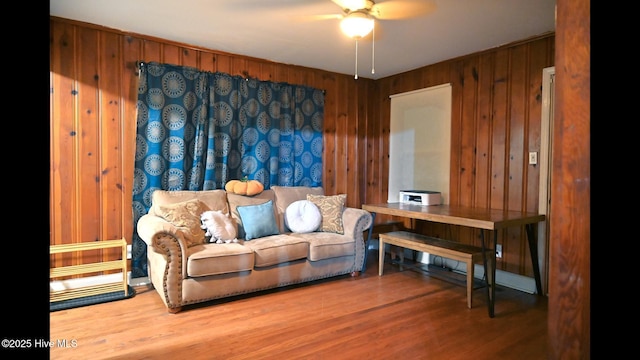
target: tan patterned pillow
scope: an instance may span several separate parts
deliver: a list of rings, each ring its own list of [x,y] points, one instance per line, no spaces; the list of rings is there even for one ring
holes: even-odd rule
[[[183,202],[157,206],[157,215],[163,218],[175,226],[183,230],[187,243],[189,247],[205,243],[205,231],[202,229],[201,214],[209,209],[203,202],[197,199],[194,199]]]
[[[319,208],[322,215],[322,221],[318,231],[327,232],[331,232],[340,234],[344,234],[342,219],[343,212],[346,200],[346,194],[342,194],[330,196],[316,195],[308,194],[307,199],[315,204]]]

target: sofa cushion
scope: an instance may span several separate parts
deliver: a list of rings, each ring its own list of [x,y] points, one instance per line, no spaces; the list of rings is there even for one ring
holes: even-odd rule
[[[194,246],[205,242],[205,233],[201,226],[201,222],[200,218],[202,213],[209,210],[207,206],[201,201],[197,199],[192,199],[187,201],[162,205],[158,205],[156,209],[158,215],[183,231],[188,246]]]
[[[336,233],[340,234],[344,233],[342,218],[344,208],[346,200],[346,194],[342,194],[330,196],[315,195],[309,194],[307,196],[307,200],[311,201],[319,208],[322,215],[322,220],[319,231]]]
[[[270,188],[275,193],[276,217],[281,232],[286,232],[291,231],[285,224],[284,218],[287,207],[292,203],[299,200],[306,200],[308,194],[319,195],[324,195],[324,191],[322,187],[294,186],[275,186],[275,185]]]
[[[250,240],[267,236],[279,234],[279,230],[275,218],[272,201],[268,200],[267,202],[255,205],[251,205],[237,206],[237,210],[240,216],[243,226],[245,234],[245,240]]]
[[[306,233],[316,231],[320,225],[322,220],[322,215],[319,209],[313,202],[306,200],[298,200],[290,204],[285,211],[285,224],[291,231],[299,233]]]
[[[309,246],[309,250],[308,259],[312,261],[316,261],[344,256],[351,256],[355,254],[355,243],[353,238],[348,236],[329,232],[315,232],[311,233],[293,233],[289,237],[302,239],[308,242]]]
[[[254,252],[249,248],[239,243],[229,243],[227,244],[206,244],[190,248],[187,263],[187,275],[190,277],[198,277],[221,274],[232,273],[250,270],[253,268],[254,260]]]
[[[290,236],[286,234],[280,234],[256,239],[251,241],[244,242],[245,246],[251,248],[255,254],[255,267],[264,267],[306,258],[309,252],[309,243],[304,239]]]

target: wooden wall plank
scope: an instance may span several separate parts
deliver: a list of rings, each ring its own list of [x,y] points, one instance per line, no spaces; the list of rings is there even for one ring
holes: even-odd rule
[[[451,130],[450,147],[451,145],[450,162],[450,173],[449,204],[454,205],[459,205],[461,188],[460,183],[461,174],[459,170],[461,166],[461,155],[460,151],[461,145],[461,138],[460,138],[462,122],[463,96],[461,74],[462,61],[452,61],[447,71],[447,76],[450,80],[452,88]]]
[[[527,75],[528,55],[527,46],[512,49],[510,56],[511,56],[509,114],[509,145],[508,170],[509,174],[508,181],[507,209],[522,210],[523,198],[523,176],[513,176],[513,174],[522,174],[524,170],[525,154],[524,144],[525,139],[524,132],[527,126],[528,116],[528,79]]]
[[[357,185],[360,175],[356,169],[352,168],[350,164],[358,164],[357,131],[361,115],[364,120],[363,112],[364,100],[362,92],[360,90],[362,82],[367,81],[364,77],[349,83],[349,92],[348,99],[350,116],[349,114],[348,122],[344,124],[344,130],[341,136],[345,155],[343,168],[347,171],[341,177],[343,181],[341,184],[342,188],[337,189],[337,193],[351,194],[347,198],[347,205],[353,207],[361,207],[361,203],[356,202],[358,189]]]
[[[52,22],[50,26],[51,48],[50,63],[50,94],[51,98],[50,111],[50,208],[50,245],[58,245],[72,243],[77,241],[76,222],[69,219],[76,219],[76,192],[70,190],[75,189],[77,169],[71,161],[74,157],[75,139],[78,135],[75,123],[75,110],[77,98],[77,78],[75,66],[77,62],[68,60],[77,58],[75,50],[75,26],[66,23]],[[52,265],[59,266],[71,266],[71,254],[60,254],[52,257]]]
[[[476,76],[477,72],[477,58],[468,58],[463,61],[460,75],[462,89],[461,120],[459,129],[460,133],[453,135],[458,137],[460,142],[459,150],[460,162],[459,167],[457,170],[460,175],[459,181],[460,193],[458,204],[465,206],[474,206],[473,199],[476,190],[474,186],[475,180],[476,132],[476,111],[478,84]]]
[[[549,39],[531,44],[528,57],[529,61],[528,73],[527,75],[529,80],[528,89],[529,93],[528,100],[528,125],[525,131],[527,138],[524,140],[526,144],[525,155],[525,189],[532,189],[540,187],[540,182],[545,180],[540,178],[541,174],[540,165],[542,127],[542,83],[543,79],[539,69],[548,67],[549,62],[548,57]],[[538,192],[528,191],[523,194],[524,198],[523,210],[536,213],[539,209],[539,197],[546,197],[546,194],[541,194]],[[528,165],[528,156],[529,152],[536,152],[538,159],[538,165]],[[541,264],[541,276],[546,287],[547,280],[548,268],[547,264]],[[522,271],[533,275],[533,269],[530,264],[526,264],[526,270]],[[520,254],[529,255],[529,249],[522,249]],[[548,240],[545,245],[544,249],[548,250]],[[544,259],[548,259],[548,255],[544,255]]]
[[[198,51],[182,47],[184,48],[179,48],[181,56],[180,63],[181,65],[186,66],[197,68],[199,68],[199,51]]]
[[[477,127],[476,122],[478,95],[478,56],[464,58],[461,77],[462,83],[462,96],[463,102],[461,108],[460,136],[459,134],[460,144],[459,153],[460,159],[458,171],[460,175],[459,182],[460,180],[459,190],[460,192],[458,204],[465,206],[477,206],[474,202],[475,194],[477,192],[476,173],[477,137],[476,131]],[[480,231],[467,227],[456,227],[457,234],[454,240],[461,240],[473,244],[477,244]]]
[[[379,98],[372,101],[377,101],[379,105],[377,122],[375,128],[378,132],[373,137],[376,141],[377,150],[375,160],[377,163],[374,169],[376,172],[375,184],[371,184],[380,190],[375,202],[387,202],[389,189],[388,184],[389,173],[390,169],[389,165],[390,153],[390,133],[391,101],[390,97],[391,93],[391,88],[385,93],[379,93]]]
[[[141,204],[134,204],[132,198],[134,182],[134,161],[126,159],[125,154],[132,154],[135,159],[136,149],[137,111],[136,107],[139,82],[139,76],[138,63],[143,57],[143,41],[137,38],[129,36],[125,36],[122,44],[123,48],[120,55],[124,64],[122,71],[121,93],[120,104],[122,111],[121,124],[122,132],[119,136],[121,140],[121,156],[119,163],[122,169],[122,182],[121,187],[122,205],[122,209],[143,208]],[[128,245],[133,245],[133,235],[135,230],[133,225],[138,219],[128,215],[123,210],[120,215],[123,230],[122,235],[127,241]],[[142,249],[132,249],[132,252],[141,253]],[[128,260],[128,267],[131,271],[131,260]],[[131,96],[131,101],[126,101],[127,96]]]
[[[528,87],[530,94],[528,97],[528,128],[524,130],[527,135],[526,143],[528,147],[525,152],[525,164],[527,164],[526,179],[527,188],[538,188],[540,185],[540,165],[528,165],[528,152],[536,151],[539,159],[541,150],[542,94],[542,78],[540,68],[544,69],[549,63],[547,49],[549,46],[549,41],[541,41],[530,44],[528,75],[529,83]],[[526,202],[524,210],[529,211],[537,211],[538,207],[538,194],[533,192],[527,192]]]
[[[77,150],[71,160],[79,170],[76,188],[79,195],[77,208],[79,221],[78,237],[84,242],[100,240],[101,213],[100,208],[100,159],[102,151],[100,137],[100,110],[99,98],[100,94],[99,73],[99,65],[100,59],[103,54],[99,46],[100,35],[96,29],[83,28],[78,30],[78,50],[82,60],[78,62],[78,103],[76,125],[79,136],[77,140]],[[79,263],[90,262],[96,262],[100,260],[100,250],[84,251],[82,258],[78,259]]]
[[[161,62],[163,63],[175,65],[182,65],[182,60],[181,47],[171,44],[165,44],[160,45],[161,53]]]
[[[121,57],[122,46],[121,41],[123,37],[112,33],[100,32],[101,57],[99,73],[99,89],[113,89],[113,91],[100,91],[99,107],[100,145],[99,157],[100,167],[100,192],[101,218],[107,220],[100,223],[100,240],[110,240],[122,238],[123,230],[123,225],[120,219],[123,206],[122,201],[124,197],[121,189],[123,170],[121,165],[122,151],[121,136],[123,132],[121,119],[122,113],[121,99],[123,94],[119,90],[123,89],[121,84],[123,69],[123,63]],[[120,259],[121,251],[116,248],[102,250],[103,254],[101,261],[110,261]],[[119,76],[113,76],[114,72]]]
[[[357,154],[357,158],[349,162],[351,167],[353,164],[363,164],[367,154],[367,125],[373,112],[372,103],[369,99],[371,98],[371,90],[375,82],[367,79],[365,86],[359,86],[359,111],[358,122],[355,129],[354,147]],[[363,199],[366,199],[365,191],[368,174],[367,169],[363,167],[356,167],[351,169],[356,175],[354,181],[357,188],[350,192],[356,195],[355,206],[360,207],[364,203]]]
[[[525,166],[524,143],[524,131],[526,127],[528,104],[527,98],[528,94],[528,81],[526,69],[528,65],[528,46],[523,46],[511,49],[510,54],[511,70],[509,80],[510,91],[508,119],[509,127],[507,170],[508,174],[507,181],[507,209],[514,210],[522,210],[526,194],[523,186]],[[527,243],[524,234],[524,228],[518,228],[512,227],[507,230],[502,242],[504,270],[520,274],[527,263],[518,260],[525,258],[522,250],[527,249]]]
[[[260,66],[260,78],[265,81],[267,81],[280,82],[276,80],[275,81],[274,72],[276,68],[275,64],[271,63],[261,63]]]
[[[246,78],[250,77],[250,75],[247,69],[247,61],[249,61],[245,58],[233,57],[231,61],[231,70],[230,74],[233,75],[242,76],[240,77]]]
[[[358,80],[354,80],[350,81],[344,81],[343,86],[344,86],[341,98],[344,102],[346,112],[342,118],[337,120],[335,126],[335,134],[334,134],[336,150],[335,159],[335,165],[331,168],[335,178],[335,186],[331,194],[347,193],[349,181],[353,179],[353,175],[349,170],[349,161],[350,151],[354,151],[349,145],[349,141],[350,133],[349,129],[351,124],[357,123],[357,103],[358,99],[355,82]],[[347,199],[351,207],[349,196]],[[341,172],[340,176],[336,175]]]
[[[491,166],[492,178],[490,207],[499,209],[505,207],[505,190],[507,174],[507,155],[506,151],[508,131],[507,126],[507,115],[509,96],[508,76],[510,70],[509,55],[508,49],[503,50],[498,50],[495,55],[495,59],[493,81],[493,94],[492,125],[493,129],[492,136],[492,147]]]
[[[256,78],[261,80],[263,79],[262,75],[262,63],[254,60],[248,60],[246,64],[246,71],[247,77],[252,78]]]
[[[508,173],[507,164],[507,153],[506,148],[508,145],[508,119],[507,115],[509,100],[509,87],[508,80],[510,69],[510,64],[509,49],[502,49],[495,52],[493,71],[493,77],[492,94],[493,100],[491,121],[493,130],[491,134],[491,184],[490,207],[499,209],[505,207],[505,198]],[[504,261],[508,255],[504,253],[503,247],[503,258],[497,260],[497,268],[504,271]],[[505,235],[505,231],[498,231],[498,242],[502,244]]]
[[[332,177],[328,175],[335,165],[335,157],[333,149],[335,149],[335,140],[332,134],[335,132],[336,120],[339,118],[338,107],[342,105],[337,103],[340,95],[338,92],[338,79],[334,76],[327,75],[323,77],[322,87],[325,91],[325,101],[323,127],[324,127],[323,138],[323,174],[322,181],[325,193],[329,194],[329,179]]]
[[[323,185],[325,193],[331,195],[336,194],[336,187],[337,187],[335,175],[339,152],[336,133],[337,132],[338,124],[347,121],[347,114],[345,108],[345,102],[346,84],[343,78],[337,80],[335,88],[328,91],[326,95],[331,97],[328,104],[333,104],[335,117],[329,117],[325,113],[323,141],[324,142],[323,161]]]
[[[214,71],[225,73],[232,74],[233,70],[232,65],[232,57],[228,55],[221,54],[217,54],[215,58],[216,58],[216,70]]]
[[[478,93],[475,114],[476,138],[475,142],[474,179],[473,205],[479,207],[489,207],[489,201],[491,190],[491,180],[490,161],[492,133],[491,112],[492,105],[493,63],[493,54],[484,54],[478,57],[477,69],[474,69],[474,77],[477,77],[477,91]],[[472,244],[477,246],[481,245],[481,240],[479,232],[475,231]]]
[[[493,67],[494,59],[493,54],[487,54],[479,57],[478,62],[478,96],[476,110],[476,151],[475,168],[476,180],[473,203],[477,206],[482,207],[489,207],[489,201],[491,190],[491,179],[490,162],[492,131],[491,115],[493,96],[492,97],[493,74]]]
[[[148,40],[143,40],[143,54],[144,58],[142,60],[146,62],[163,62],[162,49],[162,44],[154,41]]]
[[[204,71],[212,72],[216,72],[216,63],[217,63],[215,54],[204,52],[199,52],[199,57],[200,59],[198,67],[199,68]]]
[[[275,66],[275,70],[272,70],[273,76],[273,80],[277,82],[286,82],[287,80],[288,68],[283,66]],[[326,87],[322,89],[326,90]]]
[[[389,166],[390,108],[390,98],[381,94],[391,94],[390,81],[379,81],[375,83],[374,96],[369,101],[373,102],[373,106],[374,110],[371,117],[371,121],[367,121],[367,151],[368,157],[366,162],[369,173],[367,181],[366,202],[373,203],[380,203],[387,202],[388,186]],[[376,218],[376,223],[384,223],[389,221],[393,221],[393,217],[385,215],[378,215]]]

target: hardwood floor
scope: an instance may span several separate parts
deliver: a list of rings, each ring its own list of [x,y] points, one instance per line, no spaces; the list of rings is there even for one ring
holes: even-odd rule
[[[293,287],[187,307],[179,314],[169,314],[155,290],[137,287],[135,296],[128,299],[50,313],[50,338],[53,342],[60,340],[75,341],[75,347],[62,348],[54,347],[50,350],[50,359],[329,359],[520,359],[547,359],[547,298],[499,286],[496,291],[495,318],[488,317],[486,288],[474,289],[472,310],[466,307],[466,287],[405,267],[402,272],[397,265],[385,262],[384,276],[377,276],[377,250],[370,250],[366,272],[356,279],[346,276]]]

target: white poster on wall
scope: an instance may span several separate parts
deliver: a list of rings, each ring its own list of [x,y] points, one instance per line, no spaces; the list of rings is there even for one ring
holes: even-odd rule
[[[451,119],[451,84],[444,84],[428,88],[389,96],[391,100],[389,187],[388,202],[399,202],[399,191],[409,190],[436,191],[441,193],[442,203],[448,204],[449,198]]]

